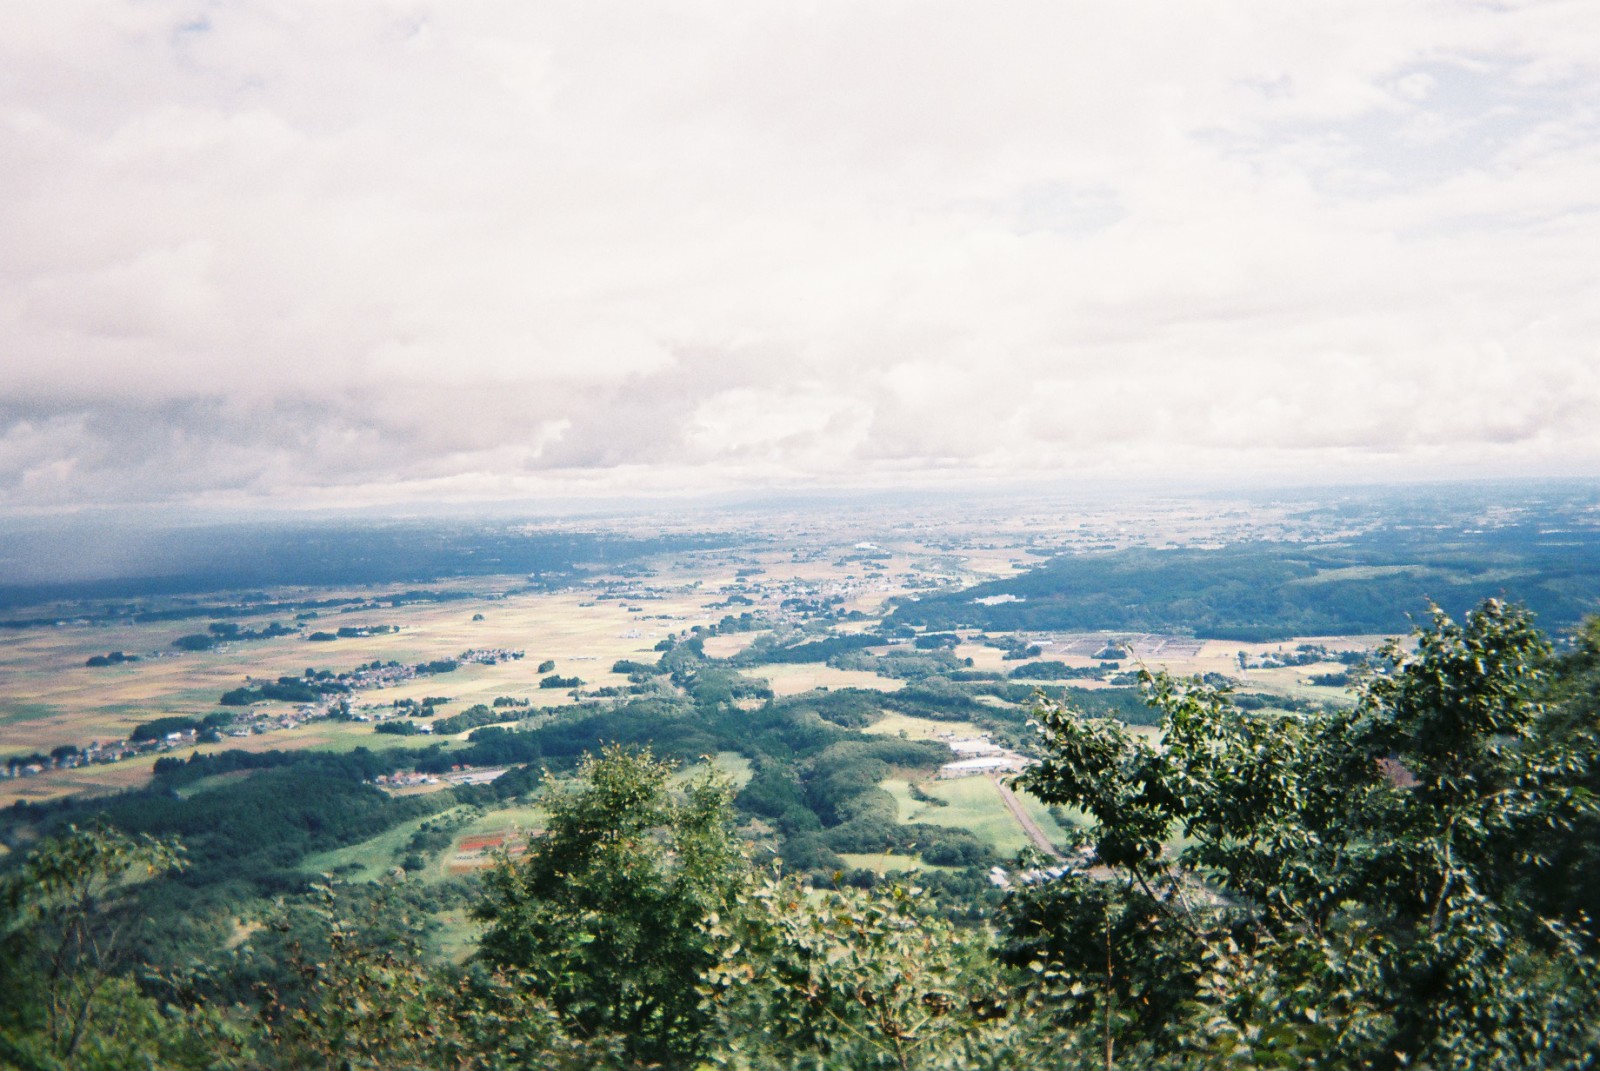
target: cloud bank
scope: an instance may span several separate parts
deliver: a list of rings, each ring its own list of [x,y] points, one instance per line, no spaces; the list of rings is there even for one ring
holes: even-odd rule
[[[30,510],[140,502],[312,504],[1062,476],[1600,474],[1600,21],[1583,2],[1144,3],[633,2],[67,0],[0,10],[0,509]]]

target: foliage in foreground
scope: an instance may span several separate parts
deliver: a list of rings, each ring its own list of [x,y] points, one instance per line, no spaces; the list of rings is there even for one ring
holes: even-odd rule
[[[1106,1048],[1171,1063],[1237,1066],[1571,1066],[1587,1060],[1600,1040],[1595,933],[1583,909],[1594,901],[1595,873],[1571,866],[1573,838],[1593,838],[1600,755],[1593,717],[1548,703],[1549,648],[1524,613],[1490,601],[1458,625],[1437,611],[1412,655],[1391,644],[1353,709],[1290,717],[1238,711],[1218,691],[1158,676],[1147,679],[1152,704],[1163,713],[1161,746],[1134,737],[1116,723],[1084,719],[1056,706],[1038,711],[1049,757],[1021,780],[1047,802],[1081,807],[1095,820],[1087,836],[1110,876],[1100,881],[1079,877],[1025,886],[1007,907],[1007,961],[1036,964],[1086,998],[1060,1006],[1063,1019],[1101,1032]],[[1577,656],[1592,660],[1600,626],[1588,626]],[[1184,840],[1176,853],[1166,846],[1175,830]]]
[[[311,931],[285,925],[276,982],[251,1002],[158,1006],[118,954],[129,887],[180,862],[172,845],[96,829],[41,843],[4,887],[0,973],[0,1066],[37,1068],[208,1067],[491,1068],[514,1067],[949,1068],[1583,1067],[1600,1045],[1594,911],[1600,887],[1600,624],[1584,628],[1571,652],[1555,657],[1524,613],[1490,602],[1458,624],[1438,613],[1410,652],[1391,645],[1352,709],[1286,715],[1236,709],[1225,692],[1153,675],[1145,682],[1163,734],[1159,747],[1110,722],[1047,703],[1036,711],[1047,758],[1021,780],[1038,797],[1085,811],[1093,868],[1020,873],[996,927],[960,926],[933,914],[917,888],[821,891],[750,866],[732,829],[728,786],[711,776],[679,785],[650,753],[612,749],[588,760],[568,790],[550,796],[550,830],[520,859],[503,858],[478,906],[488,927],[479,957],[459,969],[426,966],[402,909],[353,922],[336,892],[327,890]]]
[[[481,958],[495,966],[522,971],[575,1031],[586,1037],[613,1036],[629,1056],[645,1063],[681,1061],[697,1054],[704,1025],[694,987],[721,950],[707,923],[729,908],[749,870],[731,830],[731,787],[711,772],[675,792],[669,791],[672,764],[613,748],[584,762],[573,788],[552,798],[547,833],[532,843],[522,862],[505,861],[490,874],[477,915],[490,924],[481,942]]]
[[[174,844],[146,837],[133,837],[105,828],[73,829],[39,846],[0,885],[0,1065],[26,1069],[93,1068],[148,1065],[183,1050],[188,1040],[180,1025],[169,1022],[128,976],[127,936],[134,923],[130,889],[182,865],[181,853]]]

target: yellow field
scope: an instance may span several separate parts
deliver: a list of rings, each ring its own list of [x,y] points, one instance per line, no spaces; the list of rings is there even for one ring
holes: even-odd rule
[[[1009,673],[1016,663],[1002,660],[1004,652],[997,648],[977,643],[964,642],[953,650],[953,654],[959,658],[965,659],[969,658],[973,661],[972,669],[978,671],[998,672],[1004,675]]]
[[[652,615],[668,615],[672,620],[641,620],[614,600],[583,607],[577,593],[446,603],[429,603],[348,614],[331,614],[306,622],[307,630],[334,630],[341,625],[397,625],[400,633],[317,643],[294,637],[232,643],[207,652],[179,652],[169,646],[177,636],[206,629],[204,621],[110,626],[67,623],[54,628],[18,631],[0,649],[0,756],[125,738],[137,723],[168,715],[199,717],[218,709],[218,697],[251,677],[262,679],[301,674],[308,666],[344,671],[370,661],[413,663],[451,657],[471,648],[524,649],[526,658],[492,665],[464,665],[453,673],[416,679],[397,687],[358,692],[351,699],[356,708],[391,705],[395,699],[447,694],[453,701],[448,713],[506,694],[546,707],[572,703],[565,689],[538,689],[538,663],[553,658],[558,674],[580,676],[590,688],[628,683],[609,668],[618,658],[655,661],[654,645],[662,636],[708,619],[695,596],[649,603]],[[85,667],[87,657],[115,650],[142,657],[140,662],[100,668]],[[320,742],[288,740],[288,733],[273,733],[266,744],[254,737],[227,746],[256,747],[317,746]],[[90,781],[137,781],[137,774],[99,770],[72,774]],[[20,792],[14,785],[0,784],[0,794]],[[269,618],[242,622],[259,628]],[[42,791],[30,786],[29,798]]]
[[[145,758],[112,765],[93,766],[67,771],[56,771],[33,777],[0,780],[0,807],[6,807],[20,801],[41,803],[71,795],[97,796],[142,786],[150,779],[154,758]]]
[[[764,679],[769,683],[775,695],[782,697],[799,694],[819,688],[859,688],[893,692],[903,686],[902,681],[866,671],[838,669],[817,663],[763,665],[740,671],[743,675],[752,679]]]
[[[703,644],[704,653],[711,658],[729,658],[747,648],[761,632],[742,632],[708,637]]]
[[[944,721],[918,717],[897,712],[888,711],[883,713],[880,719],[863,731],[871,734],[900,736],[912,739],[935,739],[950,735],[958,737],[970,737],[982,735],[985,731],[973,723],[962,721]]]

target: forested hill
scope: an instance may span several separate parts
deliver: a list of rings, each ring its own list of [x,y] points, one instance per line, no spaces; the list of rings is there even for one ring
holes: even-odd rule
[[[1550,632],[1569,631],[1583,616],[1600,610],[1600,532],[1584,526],[1559,531],[1528,525],[1478,531],[1392,528],[1339,544],[1249,543],[1219,549],[1139,548],[1058,557],[1024,574],[960,591],[929,595],[898,607],[887,623],[936,629],[1170,631],[1217,638],[1269,641],[1300,635],[1395,633],[1409,629],[1431,600],[1455,615],[1488,596],[1524,602]]]

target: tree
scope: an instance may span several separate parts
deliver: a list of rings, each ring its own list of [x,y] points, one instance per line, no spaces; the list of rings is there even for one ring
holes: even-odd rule
[[[704,974],[705,1005],[715,1013],[710,1063],[728,1069],[873,1068],[926,1071],[984,1068],[1044,1069],[1059,1066],[1061,1033],[1026,1001],[1016,999],[1012,986],[991,958],[987,932],[979,929],[963,930],[928,909],[923,889],[899,883],[870,892],[848,889],[818,892],[796,881],[771,877],[755,884],[734,913],[718,921],[714,932],[732,939],[719,962]]]
[[[126,976],[125,937],[136,912],[130,892],[136,885],[182,866],[181,849],[173,842],[130,836],[106,827],[68,828],[66,833],[40,842],[17,868],[0,881],[0,1060],[23,1067],[99,1067],[145,1062],[174,1041],[156,1004],[142,997]]]
[[[547,833],[532,842],[520,862],[503,857],[487,877],[477,916],[490,924],[481,942],[481,958],[497,967],[521,970],[578,1035],[620,1037],[630,1057],[645,1062],[686,1063],[697,1053],[705,1018],[695,990],[700,974],[718,958],[723,942],[706,927],[719,913],[728,910],[748,871],[730,824],[730,785],[712,772],[674,788],[673,765],[641,752],[612,747],[584,761],[573,784],[564,792],[552,792]]]
[[[1112,724],[1048,703],[1036,712],[1047,757],[1020,782],[1047,802],[1082,807],[1093,820],[1086,837],[1113,879],[1101,882],[1080,873],[1020,887],[1007,906],[1010,962],[1037,965],[1042,977],[1088,998],[1063,1003],[1063,1017],[1100,1032],[1107,1064],[1117,1049],[1163,1061],[1236,1066],[1308,1061],[1347,1066],[1542,1066],[1580,1060],[1600,1041],[1593,929],[1561,886],[1573,877],[1556,848],[1595,821],[1593,715],[1564,714],[1546,702],[1549,648],[1525,612],[1490,600],[1457,625],[1436,608],[1413,653],[1390,643],[1352,709],[1285,715],[1240,711],[1219,689],[1145,673],[1148,699],[1162,715],[1159,747]]]
[[[256,952],[270,957],[271,975],[257,984],[260,997],[253,1020],[243,1032],[211,1029],[206,1037],[219,1066],[251,1071],[321,1067],[350,1069],[429,1068],[589,1068],[611,1064],[608,1047],[586,1045],[566,1035],[558,1018],[524,977],[504,972],[458,972],[426,964],[417,917],[382,891],[365,902],[350,903],[333,889],[319,886],[308,904],[278,911],[268,922],[269,939]]]
[[[1576,631],[1571,649],[1552,665],[1550,693],[1552,704],[1540,736],[1541,746],[1556,760],[1570,764],[1570,791],[1589,800],[1600,799],[1600,618],[1590,618]],[[1537,849],[1546,856],[1556,875],[1525,890],[1544,912],[1568,919],[1583,917],[1600,921],[1600,813],[1589,809],[1579,816],[1571,829],[1551,830],[1541,837]]]

